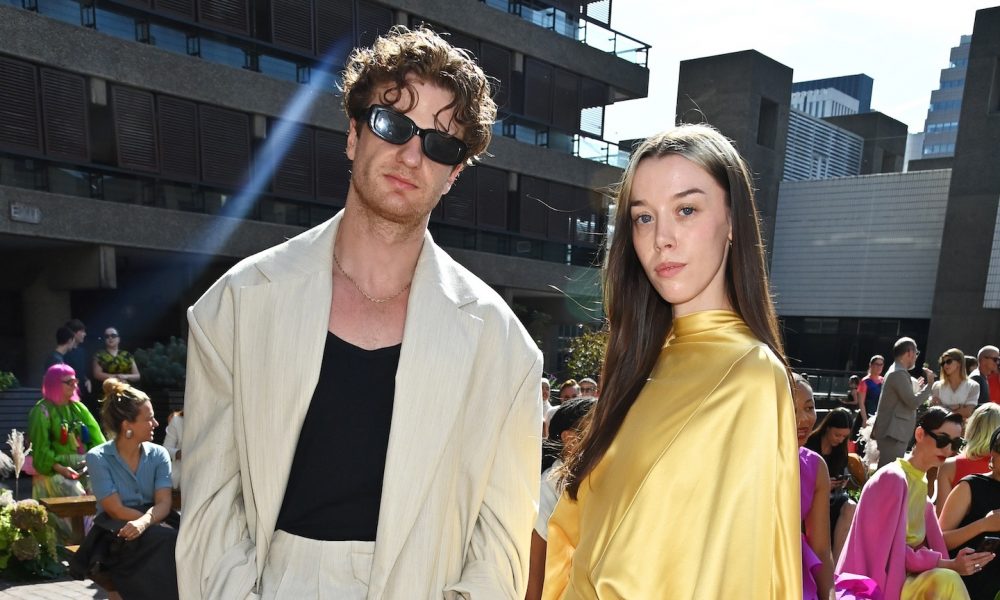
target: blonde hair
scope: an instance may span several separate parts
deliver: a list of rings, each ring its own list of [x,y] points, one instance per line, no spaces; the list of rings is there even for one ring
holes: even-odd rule
[[[939,364],[940,368],[939,373],[939,379],[946,381],[943,363],[945,359],[950,357],[958,362],[960,379],[964,380],[968,378],[967,372],[965,366],[965,355],[962,350],[955,348],[951,348],[942,354],[939,359]]]
[[[147,394],[116,378],[112,377],[105,380],[102,387],[104,395],[101,401],[101,418],[105,432],[111,436],[116,436],[123,421],[134,421],[139,414],[139,407],[150,400]]]
[[[970,460],[978,460],[990,454],[990,444],[993,432],[1000,428],[1000,405],[990,402],[978,407],[967,421],[965,435],[967,444],[964,451],[965,457]]]

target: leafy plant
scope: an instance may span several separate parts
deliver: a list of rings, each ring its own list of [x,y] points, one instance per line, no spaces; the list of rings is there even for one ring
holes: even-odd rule
[[[134,357],[142,378],[142,385],[147,386],[170,387],[183,387],[186,375],[186,359],[187,349],[184,341],[172,335],[167,345],[157,342],[150,348],[135,350]]]
[[[65,569],[58,559],[56,533],[53,524],[49,523],[46,509],[36,501],[29,499],[15,502],[10,490],[0,490],[0,578],[16,580],[39,578],[53,579],[62,575]]]
[[[0,392],[7,389],[19,387],[19,382],[12,372],[0,371]]]
[[[600,330],[590,330],[571,340],[568,350],[569,357],[566,363],[566,368],[570,377],[578,379],[586,377],[595,377],[599,375],[602,367],[608,340],[607,329]]]

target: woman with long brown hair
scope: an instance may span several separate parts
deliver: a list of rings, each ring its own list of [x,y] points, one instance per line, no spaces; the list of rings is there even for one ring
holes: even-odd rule
[[[550,521],[544,598],[791,598],[802,594],[798,453],[794,411],[788,374],[769,290],[749,167],[726,138],[708,125],[685,125],[647,139],[634,151],[618,191],[615,230],[604,275],[605,308],[610,335],[602,373],[603,391],[591,424],[566,468],[567,488]]]

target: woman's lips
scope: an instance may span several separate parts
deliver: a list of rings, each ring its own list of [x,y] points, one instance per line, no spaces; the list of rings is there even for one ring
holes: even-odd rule
[[[682,263],[674,262],[667,262],[657,265],[655,271],[659,277],[670,278],[676,276],[686,265]]]

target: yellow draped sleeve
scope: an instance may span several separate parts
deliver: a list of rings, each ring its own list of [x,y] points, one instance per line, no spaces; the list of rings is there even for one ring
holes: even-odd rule
[[[736,314],[726,311],[706,311],[678,319],[654,369],[605,456],[580,487],[576,503],[563,494],[550,520],[544,599],[689,599],[744,598],[785,600],[802,596],[799,471],[793,401],[783,365],[765,345],[756,340]]]

